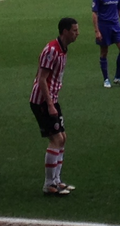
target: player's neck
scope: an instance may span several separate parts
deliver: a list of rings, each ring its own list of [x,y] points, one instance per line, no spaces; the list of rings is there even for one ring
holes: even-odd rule
[[[62,44],[62,46],[65,52],[67,49],[67,45],[68,45],[65,38],[61,35],[60,34],[59,38]]]

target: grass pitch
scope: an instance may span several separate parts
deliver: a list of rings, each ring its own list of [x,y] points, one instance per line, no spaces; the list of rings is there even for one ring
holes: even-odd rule
[[[8,0],[0,2],[0,104],[0,194],[0,216],[50,219],[100,222],[111,223],[120,223],[120,207],[119,203],[120,195],[120,140],[119,136],[120,130],[120,123],[119,116],[120,108],[119,101],[120,87],[113,85],[112,89],[107,89],[103,88],[103,81],[99,66],[99,49],[95,44],[91,13],[91,2],[84,0],[78,1],[54,0],[50,1],[32,0]],[[63,198],[49,197],[44,197],[42,193],[42,189],[44,178],[44,160],[45,150],[47,146],[47,140],[41,138],[39,132],[38,126],[29,107],[29,98],[34,78],[37,70],[38,58],[40,52],[48,41],[54,39],[58,34],[57,25],[60,18],[66,16],[75,17],[78,21],[80,29],[80,35],[75,43],[69,45],[68,60],[64,76],[63,87],[61,91],[59,101],[63,110],[65,121],[67,137],[66,149],[62,176],[64,181],[75,184],[77,189],[67,197]],[[111,46],[109,53],[109,68],[111,82],[114,76],[117,51],[116,46]]]

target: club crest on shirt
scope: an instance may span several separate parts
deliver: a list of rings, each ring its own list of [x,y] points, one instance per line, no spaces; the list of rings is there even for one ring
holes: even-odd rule
[[[92,8],[96,7],[95,6],[95,2],[92,3]]]
[[[51,60],[52,62],[53,56],[52,54],[48,54],[47,56],[47,60],[50,62]]]

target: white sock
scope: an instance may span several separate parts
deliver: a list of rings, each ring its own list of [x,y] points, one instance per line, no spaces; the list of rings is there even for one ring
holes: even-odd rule
[[[64,148],[60,149],[58,157],[58,160],[55,174],[55,180],[57,184],[61,182],[61,180],[60,176],[63,162]]]
[[[47,147],[45,158],[45,181],[44,186],[50,186],[52,184],[56,185],[54,184],[56,184],[55,181],[55,175],[58,162],[59,149],[58,151],[58,149],[48,148]]]

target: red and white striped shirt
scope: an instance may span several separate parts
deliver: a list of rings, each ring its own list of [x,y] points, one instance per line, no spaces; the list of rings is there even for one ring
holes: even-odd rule
[[[58,101],[58,93],[62,86],[62,81],[64,70],[65,65],[66,63],[67,53],[68,52],[63,50],[62,45],[59,38],[55,40],[54,40],[47,44],[45,48],[43,50],[39,58],[39,68],[45,68],[50,69],[50,72],[47,78],[47,83],[49,91],[50,96],[54,104],[55,103]],[[38,78],[38,70],[36,77],[34,81],[32,92],[30,98],[30,102],[40,105],[44,100],[44,96],[42,94],[41,89]]]

